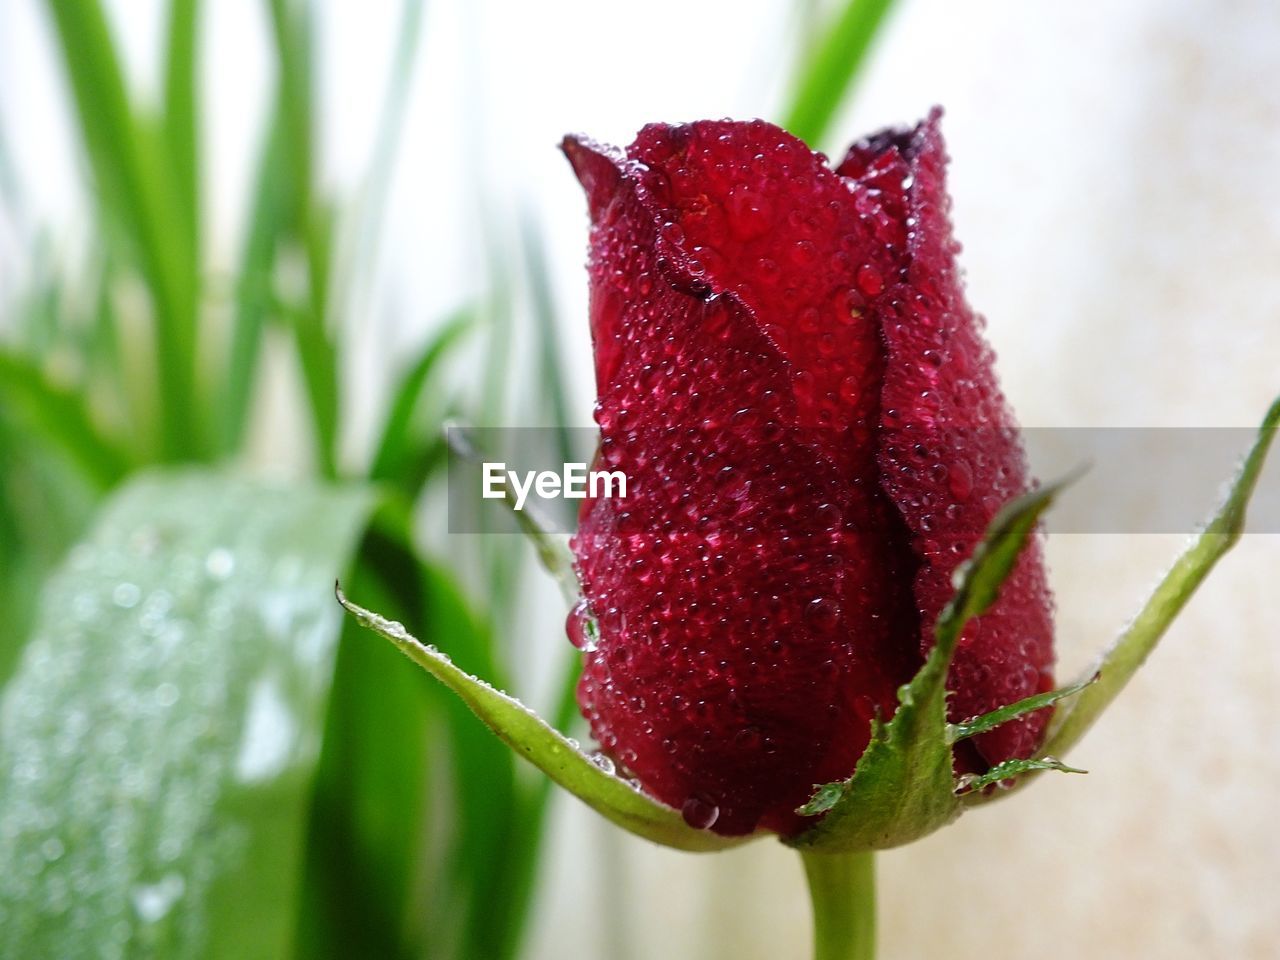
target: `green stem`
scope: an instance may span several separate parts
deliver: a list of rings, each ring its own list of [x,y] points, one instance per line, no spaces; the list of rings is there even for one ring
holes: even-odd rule
[[[801,851],[813,906],[814,922],[814,960],[874,960],[876,943],[874,854],[870,852],[836,854]]]

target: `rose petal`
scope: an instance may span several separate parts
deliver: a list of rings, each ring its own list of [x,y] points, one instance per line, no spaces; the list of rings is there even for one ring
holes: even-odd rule
[[[901,525],[869,475],[858,488],[821,448],[828,443],[795,426],[801,419],[791,368],[735,290],[700,288],[654,205],[652,173],[576,140],[569,150],[592,198],[592,327],[608,359],[598,364],[601,464],[629,476],[628,497],[587,501],[573,545],[588,600],[599,625],[600,644],[588,655],[578,698],[603,749],[633,772],[652,794],[703,822],[712,808],[718,833],[745,833],[760,826],[791,833],[801,825],[792,810],[807,799],[813,784],[848,775],[867,741],[870,717],[893,710],[896,687],[910,676],[920,656],[901,639],[918,631],[908,588],[913,563],[901,548]],[[600,158],[614,165],[615,179],[598,169]]]
[[[932,646],[932,623],[952,592],[951,577],[1001,505],[1029,488],[1028,471],[1016,424],[996,381],[993,355],[981,334],[982,323],[965,302],[950,221],[945,179],[946,155],[937,110],[912,132],[889,131],[855,145],[838,170],[865,187],[878,189],[878,202],[888,216],[912,219],[901,279],[886,292],[894,312],[886,314],[884,335],[888,348],[880,454],[884,486],[912,532],[914,551],[923,560],[914,585],[922,619],[924,647]],[[1023,554],[991,612],[971,623],[960,642],[950,676],[952,719],[964,719],[1052,687],[1052,606],[1039,543],[1034,541]],[[975,745],[987,764],[1032,753],[1039,741],[1049,711],[1038,711],[975,739]]]
[[[869,313],[866,302],[880,292],[905,238],[898,223],[884,231],[859,213],[858,200],[845,181],[801,141],[768,122],[702,121],[684,126],[650,125],[642,130],[627,155],[645,168],[640,180],[642,193],[675,251],[673,258],[683,271],[715,292],[732,292],[748,309],[755,322],[788,361],[800,425],[832,430],[826,437],[832,457],[855,476],[864,474],[878,412],[884,352],[876,319]]]

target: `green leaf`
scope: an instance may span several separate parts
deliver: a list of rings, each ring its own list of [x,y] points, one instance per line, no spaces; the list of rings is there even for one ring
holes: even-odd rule
[[[961,776],[957,782],[957,794],[966,797],[980,793],[986,787],[1003,781],[1017,778],[1026,773],[1049,771],[1079,774],[1084,774],[1088,771],[1069,766],[1053,757],[1043,757],[1028,759],[1012,759],[996,764],[983,774],[972,774]]]
[[[199,70],[198,37],[200,0],[169,0],[167,45],[165,51],[165,96],[163,122],[163,133],[172,170],[177,209],[187,233],[186,247],[190,260],[188,268],[194,278],[199,276],[200,204],[198,148],[199,143],[196,80]]]
[[[121,954],[174,957],[284,956],[292,940],[305,815],[340,620],[327,596],[330,578],[344,566],[369,504],[364,492],[349,489],[262,486],[218,474],[188,471],[139,475],[105,504],[96,526],[47,585],[35,633],[0,703],[0,824],[0,955],[73,958]]]
[[[435,955],[423,938],[436,932],[425,913],[420,887],[433,795],[441,792],[443,765],[430,747],[439,711],[430,710],[435,685],[418,673],[402,670],[402,661],[388,645],[371,643],[354,619],[344,618],[305,848],[303,908],[295,956],[309,960],[364,956],[388,958]],[[352,581],[389,608],[419,617],[426,606],[417,563],[399,536],[387,534],[376,519],[361,545]]]
[[[1146,604],[1090,673],[1098,673],[1098,681],[1061,703],[1051,723],[1042,753],[1062,756],[1074,746],[1106,709],[1149,656],[1176,617],[1219,560],[1237,543],[1245,527],[1247,508],[1280,423],[1280,399],[1275,400],[1264,418],[1255,440],[1218,511],[1168,572]]]
[[[4,613],[4,627],[0,631],[0,689],[12,673],[31,628],[41,585],[85,528],[101,493],[50,446],[43,432],[23,428],[10,420],[10,409],[0,403],[0,545],[0,608]]]
[[[273,281],[278,249],[285,236],[288,169],[284,156],[283,111],[278,101],[272,112],[258,164],[248,227],[240,257],[240,267],[235,294],[235,315],[225,376],[217,409],[219,420],[216,435],[221,453],[230,454],[239,447],[246,426],[266,319],[273,306]]]
[[[99,0],[45,0],[52,15],[75,102],[82,135],[105,213],[125,228],[153,298],[156,318],[155,357],[161,394],[163,453],[167,459],[185,459],[201,450],[196,391],[196,279],[191,270],[192,259],[167,156],[160,139],[139,120],[130,104],[117,52]]]
[[[848,781],[819,785],[812,799],[797,811],[803,815],[826,814],[813,828],[786,842],[800,849],[842,853],[895,847],[920,838],[956,819],[962,808],[954,792],[951,748],[946,717],[946,679],[956,643],[968,621],[989,609],[1041,516],[1063,485],[1053,484],[1027,494],[1004,506],[967,562],[956,571],[956,592],[935,623],[936,643],[915,677],[899,691],[900,704],[890,722],[873,721],[871,740]]]
[[[503,741],[570,792],[611,821],[648,840],[679,849],[696,852],[718,850],[741,844],[752,837],[726,837],[688,827],[678,811],[652,800],[626,780],[599,765],[522,703],[458,668],[447,655],[409,635],[401,623],[388,620],[348,600],[339,589],[338,597],[343,606],[365,626],[390,640],[404,654],[451,690]]]
[[[947,738],[949,743],[954,743],[989,731],[1020,716],[1052,705],[1067,698],[1073,697],[1098,678],[1096,673],[1088,678],[1063,688],[1030,696],[990,712],[969,719],[959,723],[948,724]]]
[[[816,148],[824,138],[839,106],[853,86],[865,62],[873,42],[895,0],[843,0],[842,8],[825,31],[820,31],[814,41],[801,54],[794,94],[782,124],[784,128]]]
[[[436,375],[442,361],[461,340],[475,328],[475,311],[467,306],[449,317],[435,334],[427,341],[414,364],[406,371],[396,390],[381,435],[381,439],[370,470],[370,478],[380,481],[396,481],[407,496],[416,495],[425,477],[420,467],[426,462],[422,454],[429,443],[419,419],[422,408],[432,396],[432,388],[439,386]],[[440,426],[436,420],[430,433],[434,436]]]
[[[0,351],[0,398],[9,413],[19,413],[26,422],[77,466],[85,478],[100,489],[108,489],[122,477],[130,465],[128,456],[101,434],[91,417],[83,393],[53,384],[33,362],[22,357]]]

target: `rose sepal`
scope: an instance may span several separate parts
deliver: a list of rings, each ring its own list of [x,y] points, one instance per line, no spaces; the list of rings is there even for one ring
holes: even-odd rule
[[[872,739],[849,780],[819,785],[810,801],[797,811],[803,815],[826,815],[812,828],[785,842],[805,852],[847,853],[890,848],[916,840],[954,821],[966,809],[1006,795],[1045,771],[1084,773],[1058,759],[1092,726],[1136,672],[1217,561],[1233,547],[1245,529],[1246,511],[1280,422],[1280,398],[1269,409],[1219,509],[1174,564],[1130,625],[1080,680],[1058,690],[1034,696],[960,723],[946,723],[946,675],[956,642],[968,620],[988,609],[1040,516],[1064,484],[1038,489],[1008,504],[995,519],[968,564],[957,570],[955,596],[939,616],[935,630],[937,641],[924,666],[900,692],[900,706],[890,722],[874,721]],[[1055,705],[1045,742],[1034,757],[1008,760],[981,774],[953,775],[951,745],[1029,712]]]
[[[1038,520],[1068,480],[1036,489],[1010,502],[999,512],[967,562],[956,570],[954,596],[936,619],[934,647],[916,676],[899,690],[899,706],[890,721],[874,720],[871,739],[850,779],[819,785],[809,802],[796,811],[804,816],[825,815],[815,826],[785,842],[806,852],[849,853],[894,848],[925,836],[955,820],[963,810],[953,769],[954,728],[947,721],[947,676],[957,643],[968,621],[987,611],[998,597],[999,588],[1012,571],[1020,551],[1035,531]]]
[[[634,784],[584,752],[578,744],[561,734],[523,703],[456,666],[446,654],[412,636],[399,622],[391,621],[346,599],[340,587],[336,587],[338,602],[364,626],[391,641],[406,656],[454,693],[504,742],[558,784],[612,822],[647,840],[688,852],[718,851],[744,843],[754,836],[728,837],[687,826],[680,812],[647,796]]]
[[[1275,400],[1263,418],[1256,436],[1218,510],[1170,568],[1136,616],[1086,673],[1097,681],[1081,684],[1057,706],[1037,758],[1062,756],[1076,744],[1097,721],[1144,662],[1217,562],[1237,543],[1245,528],[1247,508],[1261,475],[1270,447],[1280,426],[1280,398]],[[974,806],[1009,794],[1009,789],[993,792],[967,794],[965,802]],[[1019,788],[1034,778],[1035,770],[1008,785]]]

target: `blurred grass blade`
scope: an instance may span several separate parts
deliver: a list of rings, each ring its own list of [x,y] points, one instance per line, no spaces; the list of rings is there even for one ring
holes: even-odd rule
[[[723,849],[744,842],[752,837],[724,837],[711,832],[694,829],[685,824],[679,812],[654,801],[615,774],[594,763],[573,744],[517,700],[457,667],[448,656],[408,635],[401,623],[390,621],[347,600],[339,591],[339,602],[366,627],[392,641],[401,652],[460,698],[500,739],[574,795],[608,819],[638,835],[664,845],[695,852]]]
[[[381,439],[370,470],[371,479],[397,482],[407,496],[415,496],[424,478],[414,467],[422,462],[421,451],[428,443],[437,441],[438,420],[432,420],[429,432],[420,424],[422,410],[438,382],[435,377],[441,362],[464,336],[475,328],[476,318],[474,307],[464,307],[448,318],[423,347],[416,361],[403,376],[397,388],[381,433]]]
[[[275,42],[283,151],[287,174],[288,219],[292,234],[299,243],[307,265],[307,282],[304,302],[289,312],[314,426],[317,462],[324,477],[337,476],[336,450],[340,408],[338,393],[337,352],[329,324],[333,210],[317,202],[314,183],[313,146],[314,133],[311,12],[309,5],[285,0],[269,0],[268,9]]]
[[[337,443],[340,413],[337,349],[329,328],[327,311],[328,275],[331,251],[331,217],[327,210],[321,215],[309,215],[304,239],[308,257],[309,292],[307,303],[291,314],[294,333],[314,426],[317,460],[321,475],[332,479],[337,473]]]
[[[284,956],[292,940],[306,807],[340,623],[328,594],[330,579],[345,566],[370,502],[363,491],[317,487],[265,487],[202,471],[142,474],[105,504],[93,531],[49,583],[32,640],[0,703],[0,768],[10,772],[0,786],[0,893],[0,956],[77,958],[130,953],[174,957]]]
[[[220,454],[229,455],[239,448],[246,427],[266,320],[273,305],[273,283],[277,252],[285,234],[287,180],[288,174],[283,147],[282,108],[277,104],[269,122],[258,167],[248,230],[242,251],[235,295],[235,317],[228,360],[218,408],[219,422],[216,435]]]
[[[800,53],[794,93],[781,126],[817,149],[821,146],[839,107],[855,83],[865,63],[873,42],[894,4],[894,0],[842,0],[841,8],[825,30],[819,30],[811,46]]]
[[[388,195],[393,184],[395,160],[397,156],[422,33],[424,3],[420,0],[403,0],[396,28],[396,44],[384,88],[379,118],[367,169],[362,178],[359,197],[354,206],[354,225],[340,245],[335,270],[333,299],[361,317],[369,307],[369,291],[378,262]]]
[[[58,448],[99,489],[105,491],[118,482],[130,466],[128,456],[101,435],[91,419],[81,392],[59,387],[49,381],[34,363],[22,357],[0,352],[0,398],[9,414],[19,414],[48,441]]]
[[[420,902],[423,861],[433,780],[441,779],[444,764],[429,747],[441,738],[432,736],[431,683],[404,669],[388,645],[370,644],[359,626],[347,617],[339,647],[321,757],[314,786],[305,857],[303,908],[295,956],[309,960],[354,957],[406,958],[438,955],[427,948],[436,946]],[[425,605],[416,561],[397,534],[388,534],[376,520],[362,542],[352,580],[389,609],[418,617]],[[457,624],[440,622],[441,629],[457,629]]]
[[[1264,418],[1255,440],[1229,490],[1226,499],[1205,528],[1178,559],[1134,620],[1090,672],[1098,674],[1098,680],[1058,706],[1040,755],[1062,756],[1078,742],[1141,666],[1214,566],[1238,541],[1244,529],[1247,508],[1280,424],[1280,399],[1275,401]]]
[[[121,67],[108,25],[98,0],[45,0],[57,29],[63,60],[74,95],[82,135],[105,211],[125,227],[153,297],[156,333],[155,358],[161,394],[159,408],[165,459],[184,459],[198,454],[202,448],[195,378],[196,356],[196,281],[187,242],[188,232],[182,225],[166,151],[158,150],[158,138],[149,136],[130,106]]]
[[[193,277],[199,277],[200,194],[199,190],[197,80],[199,65],[198,52],[199,0],[169,0],[167,43],[165,53],[165,87],[163,128],[179,209],[187,235],[186,247],[191,261],[189,268]]]
[[[43,434],[12,421],[9,406],[0,401],[0,606],[5,618],[0,634],[0,689],[9,678],[29,633],[42,583],[73,542],[80,537],[101,493],[77,471],[67,469],[65,458],[49,449]]]
[[[558,452],[562,463],[577,462],[573,447],[566,391],[566,375],[559,351],[559,335],[556,323],[556,311],[552,295],[549,271],[536,228],[531,218],[526,215],[522,221],[522,241],[525,252],[527,274],[538,341],[537,386],[544,396],[556,433]]]

